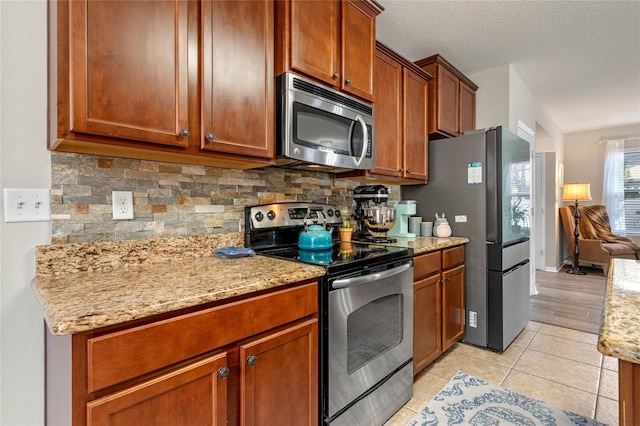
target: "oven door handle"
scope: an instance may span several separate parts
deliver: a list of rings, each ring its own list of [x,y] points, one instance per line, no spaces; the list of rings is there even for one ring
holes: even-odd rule
[[[331,286],[335,289],[341,289],[355,286],[386,278],[404,272],[412,267],[412,262],[407,263],[395,268],[371,274],[367,274],[360,276],[350,278],[335,280]]]

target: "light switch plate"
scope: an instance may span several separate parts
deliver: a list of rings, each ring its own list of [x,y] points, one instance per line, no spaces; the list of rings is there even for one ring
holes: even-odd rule
[[[4,221],[8,223],[11,222],[30,222],[47,221],[51,220],[50,189],[16,189],[4,188]]]

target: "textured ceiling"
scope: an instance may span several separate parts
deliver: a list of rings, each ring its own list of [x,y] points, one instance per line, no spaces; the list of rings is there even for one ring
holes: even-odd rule
[[[377,39],[412,61],[437,53],[441,54],[465,74],[471,74],[511,63],[515,71],[545,108],[564,133],[616,126],[640,122],[640,1],[485,1],[377,0],[385,9],[377,19]]]

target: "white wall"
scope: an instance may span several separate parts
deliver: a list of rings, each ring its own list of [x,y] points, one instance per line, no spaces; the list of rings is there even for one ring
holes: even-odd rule
[[[509,122],[509,65],[499,67],[478,73],[467,75],[479,87],[476,93],[476,128],[480,129],[500,125],[508,126]]]
[[[47,4],[43,0],[33,1],[0,1],[0,188],[50,188],[50,155],[46,148],[47,143]],[[34,246],[50,243],[51,230],[49,222],[4,224],[4,210],[0,210],[0,302],[0,424],[4,426],[13,425],[42,425],[44,421],[44,348],[43,315],[30,287],[30,282],[34,275]]]
[[[606,150],[606,144],[599,143],[601,137],[610,137],[632,135],[640,135],[640,123],[631,125],[570,133],[565,134],[565,157],[564,164],[565,182],[581,182],[590,183],[592,198],[592,202],[585,202],[585,204],[602,204],[602,194],[604,167],[604,158]]]

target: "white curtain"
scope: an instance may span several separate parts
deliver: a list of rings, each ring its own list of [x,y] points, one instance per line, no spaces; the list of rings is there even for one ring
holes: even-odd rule
[[[626,236],[625,219],[624,182],[624,140],[608,140],[606,148],[603,185],[603,196],[602,203],[606,208],[610,221],[613,233],[622,236]]]

